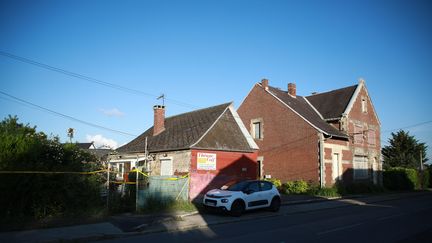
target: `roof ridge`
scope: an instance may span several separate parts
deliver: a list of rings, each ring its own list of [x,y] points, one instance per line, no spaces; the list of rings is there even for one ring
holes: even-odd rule
[[[323,92],[321,93],[312,94],[308,96],[305,96],[305,98],[311,97],[313,96],[317,96],[327,94],[329,93],[338,91],[346,89],[356,87],[354,86],[358,86],[358,84],[353,85],[349,86],[348,86],[332,90]]]
[[[193,113],[200,112],[204,111],[205,110],[213,109],[220,106],[225,106],[227,107],[233,103],[232,101],[225,103],[217,105],[216,105],[209,107],[203,108],[196,110],[191,111],[179,114],[167,117],[164,119],[169,119],[174,118],[178,116],[181,116]],[[154,126],[149,127],[151,128]]]

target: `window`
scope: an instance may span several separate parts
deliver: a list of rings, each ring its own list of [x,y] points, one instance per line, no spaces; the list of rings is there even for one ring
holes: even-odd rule
[[[368,132],[368,144],[372,146],[375,146],[376,144],[376,137],[375,130],[371,129],[369,129]]]
[[[249,191],[253,192],[257,192],[260,191],[259,185],[258,182],[251,182],[248,186],[246,190]]]
[[[354,174],[353,172],[353,174],[354,180],[359,179],[368,179],[369,177],[369,171],[368,160],[366,156],[356,156],[358,155],[354,156],[353,167]]]
[[[362,102],[361,103],[362,107],[362,111],[363,113],[367,113],[367,103],[366,98],[362,97]]]
[[[257,139],[261,139],[262,138],[261,133],[262,127],[261,122],[254,122],[253,125],[253,138]]]
[[[357,144],[363,144],[363,130],[362,125],[354,124],[354,143]]]
[[[258,182],[260,183],[261,191],[267,191],[272,189],[272,184],[270,182],[260,181],[262,182]]]
[[[119,163],[118,166],[118,171],[117,178],[122,179],[123,179],[124,169],[124,165],[123,163]]]

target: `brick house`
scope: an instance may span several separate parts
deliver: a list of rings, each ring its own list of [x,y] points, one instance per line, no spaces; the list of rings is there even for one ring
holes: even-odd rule
[[[287,91],[270,86],[268,80],[263,79],[261,83],[256,83],[239,108],[238,113],[259,147],[258,158],[259,173],[260,177],[270,177],[288,181],[300,179],[317,183],[323,186],[333,185],[337,180],[345,183],[358,182],[372,182],[376,184],[380,183],[382,165],[380,161],[380,123],[363,80],[356,85],[304,97],[296,94],[296,85],[289,82]]]
[[[122,169],[120,175],[126,172],[137,165],[151,176],[179,176],[189,175],[190,180],[189,189],[189,199],[194,199],[211,188],[218,188],[230,181],[257,177],[257,152],[258,148],[231,103],[224,104],[165,118],[165,106],[154,106],[154,126],[149,129],[130,142],[116,150],[117,154],[113,155],[110,162],[113,166]],[[145,152],[147,143],[147,157]]]

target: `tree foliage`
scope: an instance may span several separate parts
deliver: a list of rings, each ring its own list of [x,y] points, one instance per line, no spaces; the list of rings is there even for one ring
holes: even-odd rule
[[[407,132],[401,130],[396,133],[391,133],[392,137],[388,140],[390,145],[384,147],[382,150],[383,160],[384,158],[383,164],[385,168],[396,167],[411,168],[418,169],[420,166],[420,155],[422,158],[422,162],[423,164],[429,160],[426,157],[426,151],[427,147],[425,143],[421,143]]]
[[[76,214],[82,211],[93,207],[100,202],[100,187],[103,181],[102,176],[97,174],[92,175],[70,174],[0,174],[0,218],[4,220],[12,218],[29,218],[38,219],[53,216],[69,214]],[[94,163],[96,159],[93,155],[80,149],[74,144],[61,144],[58,137],[50,138],[42,132],[37,132],[35,127],[31,127],[18,122],[18,118],[9,116],[0,123],[0,171],[67,171],[82,172],[100,169],[101,165]]]

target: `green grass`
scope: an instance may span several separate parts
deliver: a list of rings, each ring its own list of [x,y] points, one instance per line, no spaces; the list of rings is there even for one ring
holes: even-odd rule
[[[196,206],[192,203],[187,201],[178,200],[178,201],[174,200],[166,199],[163,200],[159,198],[147,198],[145,206],[138,212],[143,213],[150,213],[171,212],[181,211],[184,212],[190,212],[198,210]]]
[[[317,188],[314,192],[313,190],[312,195],[316,196],[329,198],[334,197],[340,197],[340,193],[339,195],[337,188],[333,187],[324,187],[322,188]]]

